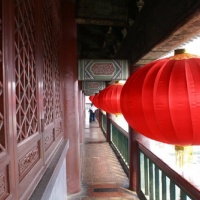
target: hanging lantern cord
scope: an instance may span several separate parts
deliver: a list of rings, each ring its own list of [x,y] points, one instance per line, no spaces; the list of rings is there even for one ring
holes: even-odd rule
[[[184,49],[177,49],[174,51],[174,55],[186,53],[186,50]]]

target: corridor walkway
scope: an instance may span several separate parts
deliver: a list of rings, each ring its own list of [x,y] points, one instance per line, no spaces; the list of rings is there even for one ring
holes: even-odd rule
[[[82,165],[81,169],[82,183],[82,188],[80,193],[73,195],[68,196],[68,200],[129,200],[138,200],[137,195],[133,192],[132,192],[127,189],[129,183],[128,178],[124,172],[114,153],[106,141],[104,136],[99,126],[98,122],[87,123],[87,116],[86,119],[85,129],[83,143],[81,147],[81,161]]]

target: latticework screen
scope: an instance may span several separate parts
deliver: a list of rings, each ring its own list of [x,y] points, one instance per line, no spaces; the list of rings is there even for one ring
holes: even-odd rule
[[[43,77],[44,85],[43,89],[44,107],[44,114],[45,124],[46,126],[53,122],[56,118],[57,119],[61,117],[61,113],[60,90],[60,84],[59,61],[59,26],[59,21],[56,15],[53,11],[53,9],[51,1],[45,0],[44,3],[43,9],[44,9],[43,13],[45,13],[43,24],[43,35],[44,39],[43,44],[44,52]]]
[[[16,111],[17,133],[18,143],[37,132],[38,131],[37,110],[36,85],[37,87],[36,76],[35,53],[35,37],[34,35],[35,31],[34,8],[34,0],[15,0],[15,68],[16,90]]]
[[[53,59],[53,63],[55,75],[55,104],[54,102],[55,108],[55,119],[62,117],[61,114],[61,106],[60,89],[60,80],[59,63],[59,37],[60,29],[58,16],[55,13],[51,16],[53,16],[53,28],[54,32],[53,37],[53,55],[54,55]],[[59,11],[59,8],[58,9]]]
[[[61,91],[60,68],[59,62],[60,28],[61,21],[60,14],[60,0],[0,0],[0,199],[28,199],[32,194],[38,183],[38,181],[54,158],[55,153],[60,145],[63,137],[62,133],[61,98],[60,89]]]
[[[43,88],[44,112],[45,126],[53,122],[53,81],[54,77],[53,68],[53,62],[52,39],[52,15],[51,17],[52,6],[51,1],[46,0],[43,4],[44,21],[43,22],[43,45],[44,51],[43,70]]]
[[[61,105],[60,90],[60,74],[57,66],[55,69],[55,118],[57,119],[62,117],[61,112]]]

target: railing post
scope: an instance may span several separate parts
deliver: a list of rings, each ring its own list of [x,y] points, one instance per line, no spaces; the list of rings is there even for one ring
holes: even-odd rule
[[[111,121],[110,117],[111,119],[111,114],[110,113],[106,113],[106,120],[107,124],[106,129],[106,140],[110,145],[111,141],[111,134],[110,127]]]
[[[99,108],[99,127],[103,128],[102,127],[102,112]]]
[[[139,155],[140,157],[138,143],[136,140],[136,139],[140,138],[140,134],[137,134],[129,125],[129,186],[130,190],[135,191],[139,191],[140,185],[140,177],[139,162],[140,162]]]

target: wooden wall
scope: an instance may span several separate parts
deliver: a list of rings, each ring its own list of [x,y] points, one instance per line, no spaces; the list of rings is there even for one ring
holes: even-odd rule
[[[61,140],[63,139],[63,113],[62,109],[59,61],[60,29],[60,11],[61,7],[58,0],[0,0],[0,97],[0,199],[28,199],[45,170]]]

